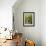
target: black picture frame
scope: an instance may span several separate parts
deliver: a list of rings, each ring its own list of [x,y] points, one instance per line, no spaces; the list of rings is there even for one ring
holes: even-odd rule
[[[35,25],[35,12],[23,12],[23,26],[26,27],[34,27]]]

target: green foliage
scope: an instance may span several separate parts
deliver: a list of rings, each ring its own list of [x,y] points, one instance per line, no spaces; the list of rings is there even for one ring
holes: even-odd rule
[[[27,15],[29,16],[25,16],[25,24],[32,24],[32,15]]]

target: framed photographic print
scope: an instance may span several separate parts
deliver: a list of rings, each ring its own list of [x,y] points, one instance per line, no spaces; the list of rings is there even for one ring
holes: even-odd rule
[[[35,25],[35,12],[23,12],[23,26],[28,27],[36,26]]]

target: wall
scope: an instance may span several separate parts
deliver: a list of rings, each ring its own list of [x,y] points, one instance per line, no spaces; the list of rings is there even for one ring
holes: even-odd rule
[[[36,45],[37,46],[41,46],[41,21],[40,23],[41,17],[40,19],[41,13],[40,15],[41,11],[41,1],[39,0],[25,0],[21,1],[21,0],[17,2],[21,2],[19,3],[15,3],[15,5],[13,7],[14,18],[15,22],[14,21],[15,26],[15,30],[19,31],[17,32],[22,32],[23,33],[23,37],[29,39],[34,40]],[[35,27],[23,27],[23,12],[27,12],[25,11],[29,12],[27,11],[31,12],[35,12]]]
[[[41,38],[42,42],[42,46],[46,46],[46,0],[42,0],[41,3],[41,37],[42,39]]]
[[[17,1],[15,0],[0,0],[0,27],[6,27],[10,29],[12,29],[12,8],[13,4]]]

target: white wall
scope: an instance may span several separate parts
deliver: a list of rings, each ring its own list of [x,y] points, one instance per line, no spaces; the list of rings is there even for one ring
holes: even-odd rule
[[[15,22],[14,21],[15,27],[15,29],[19,31],[17,32],[22,32],[25,38],[28,37],[26,38],[31,39],[35,41],[36,46],[41,46],[41,21],[40,23],[41,17],[40,19],[41,13],[40,15],[41,11],[41,1],[39,0],[23,0],[22,2],[18,4],[16,3],[13,7],[14,16]],[[27,12],[25,11],[29,12],[27,11],[31,12],[35,12],[35,27],[23,27],[23,12]],[[20,1],[21,1],[22,0],[20,0]],[[16,7],[16,5],[17,5],[17,6]]]
[[[6,27],[10,29],[12,28],[12,7],[16,1],[17,0],[0,0],[0,27]]]
[[[46,0],[42,0],[41,3],[41,37],[42,39],[41,38],[42,42],[42,46],[46,46]]]

